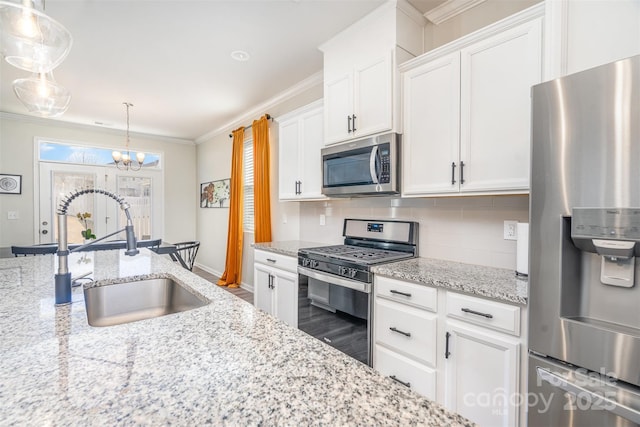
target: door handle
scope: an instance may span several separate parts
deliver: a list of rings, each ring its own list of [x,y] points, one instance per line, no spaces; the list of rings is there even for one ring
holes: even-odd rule
[[[456,166],[455,162],[452,162],[451,167],[451,184],[454,185],[455,185],[456,181],[455,180],[455,170]]]
[[[405,386],[406,387],[411,388],[410,382],[405,382],[399,379],[394,375],[391,375],[390,378],[395,381]]]
[[[394,332],[401,334],[407,337],[411,337],[411,333],[402,331],[394,327],[390,327],[389,329]]]
[[[389,291],[390,293],[395,294],[401,295],[407,297],[412,297],[412,294],[399,291],[393,289]]]
[[[480,316],[490,319],[494,318],[492,314],[479,312],[468,308],[461,308],[461,311],[467,313],[476,315]]]
[[[448,332],[446,332],[446,336],[445,351],[445,359],[448,359],[451,354],[449,350],[449,345],[451,334]]]
[[[590,406],[596,406],[635,423],[640,425],[640,410],[629,406],[612,399],[611,396],[618,396],[616,391],[617,387],[611,386],[598,387],[598,394],[580,385],[570,382],[565,378],[540,367],[536,367],[537,374],[540,379],[573,395],[584,401],[588,398]]]
[[[376,169],[376,160],[378,148],[378,146],[374,146],[371,152],[369,165],[371,178],[374,184],[378,184],[379,182],[378,175]]]

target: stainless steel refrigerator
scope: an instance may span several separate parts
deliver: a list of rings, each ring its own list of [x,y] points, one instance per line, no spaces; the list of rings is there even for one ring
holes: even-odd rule
[[[530,296],[528,390],[528,426],[640,426],[640,113],[640,55],[534,86],[532,90],[532,172],[530,204]]]

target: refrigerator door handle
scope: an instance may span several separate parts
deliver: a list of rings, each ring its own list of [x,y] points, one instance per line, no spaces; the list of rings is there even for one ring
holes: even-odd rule
[[[606,392],[602,394],[596,393],[580,385],[570,382],[565,378],[540,367],[536,367],[537,374],[540,379],[550,384],[582,399],[589,397],[592,405],[596,406],[635,423],[640,425],[640,410],[622,404],[610,398],[611,395],[616,395],[615,391],[616,387],[607,387],[611,393]]]

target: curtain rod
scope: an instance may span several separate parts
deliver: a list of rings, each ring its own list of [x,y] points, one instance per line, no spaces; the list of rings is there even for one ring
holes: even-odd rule
[[[271,114],[265,114],[267,120],[273,120],[273,118],[269,115]],[[253,125],[249,125],[245,127],[244,128],[245,131],[251,128],[252,126]],[[231,138],[234,136],[231,134],[229,134],[229,137]]]

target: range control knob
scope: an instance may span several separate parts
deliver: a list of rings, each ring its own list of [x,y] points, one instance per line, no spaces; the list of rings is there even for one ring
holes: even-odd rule
[[[319,262],[315,260],[310,260],[310,266],[313,268],[317,268],[319,264]]]
[[[302,258],[302,263],[303,267],[308,267],[310,263],[311,260],[310,259],[304,258],[303,260]]]
[[[347,273],[347,268],[342,266],[339,266],[338,269],[339,274],[342,275],[346,275]]]
[[[349,277],[354,278],[355,278],[355,277],[357,273],[357,269],[353,268],[350,268],[348,273]]]

